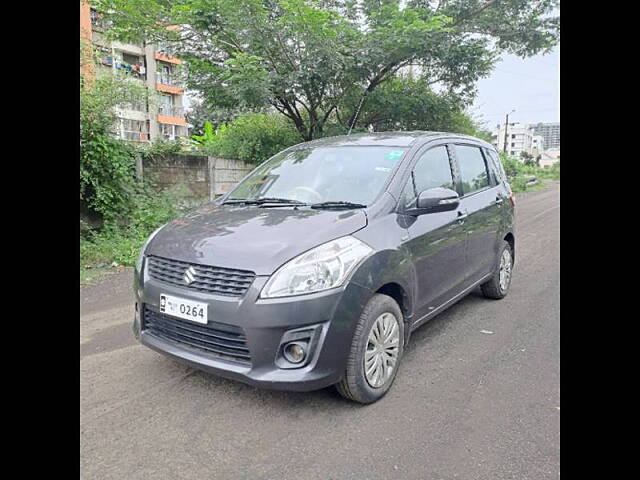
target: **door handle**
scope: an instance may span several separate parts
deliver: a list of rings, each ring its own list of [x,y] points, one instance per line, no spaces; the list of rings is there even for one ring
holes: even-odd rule
[[[499,204],[498,205],[503,203],[504,199],[503,197],[499,196],[497,196],[495,202],[495,204]]]
[[[457,214],[458,212],[457,220],[460,221],[464,220],[468,216],[468,212],[466,210],[464,211],[458,211]]]

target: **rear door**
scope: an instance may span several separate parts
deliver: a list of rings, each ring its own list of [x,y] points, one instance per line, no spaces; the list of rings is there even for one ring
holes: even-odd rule
[[[466,235],[458,218],[458,210],[451,211],[425,214],[417,217],[408,217],[408,238],[403,245],[410,250],[416,274],[416,318],[419,318],[456,294],[466,276],[465,255]],[[452,172],[449,154],[446,145],[429,146],[417,155],[417,160],[403,191],[400,201],[400,209],[409,208],[415,203],[417,195],[428,188],[443,187],[455,189],[455,182]]]
[[[489,274],[494,269],[499,243],[498,235],[500,228],[501,209],[504,202],[504,194],[498,187],[498,183],[494,169],[489,168],[489,162],[485,157],[481,147],[473,144],[452,144],[458,175],[458,192],[461,196],[460,209],[466,217],[463,228],[467,237],[466,264],[466,283],[470,284]]]

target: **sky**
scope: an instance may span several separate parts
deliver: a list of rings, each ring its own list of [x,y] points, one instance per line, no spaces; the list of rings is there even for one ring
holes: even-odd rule
[[[560,48],[558,45],[552,52],[546,55],[539,55],[525,59],[510,55],[503,55],[502,59],[495,67],[491,75],[477,83],[477,96],[473,106],[469,110],[473,117],[479,120],[489,129],[493,130],[498,123],[504,123],[505,117],[512,109],[516,111],[509,116],[509,122],[533,123],[544,122],[560,122],[559,89],[560,70],[559,65]]]

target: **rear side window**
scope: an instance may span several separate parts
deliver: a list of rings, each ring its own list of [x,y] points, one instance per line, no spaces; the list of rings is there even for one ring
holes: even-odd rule
[[[506,173],[497,153],[494,151],[485,148],[484,151],[486,157],[489,161],[491,169],[495,170],[497,178],[502,180],[506,182]]]
[[[459,167],[462,186],[463,194],[467,194],[485,188],[489,186],[489,178],[486,163],[481,151],[478,147],[456,145],[455,149]]]

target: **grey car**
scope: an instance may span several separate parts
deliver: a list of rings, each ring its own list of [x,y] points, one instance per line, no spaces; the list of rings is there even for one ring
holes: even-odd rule
[[[393,383],[411,332],[479,286],[486,298],[503,299],[509,288],[515,255],[514,200],[495,147],[478,139],[458,134],[431,132],[389,132],[325,138],[290,147],[258,166],[231,191],[216,200],[156,230],[145,243],[136,265],[134,283],[136,303],[134,333],[142,344],[203,371],[264,388],[307,391],[334,385],[345,398],[369,404],[383,397]]]

